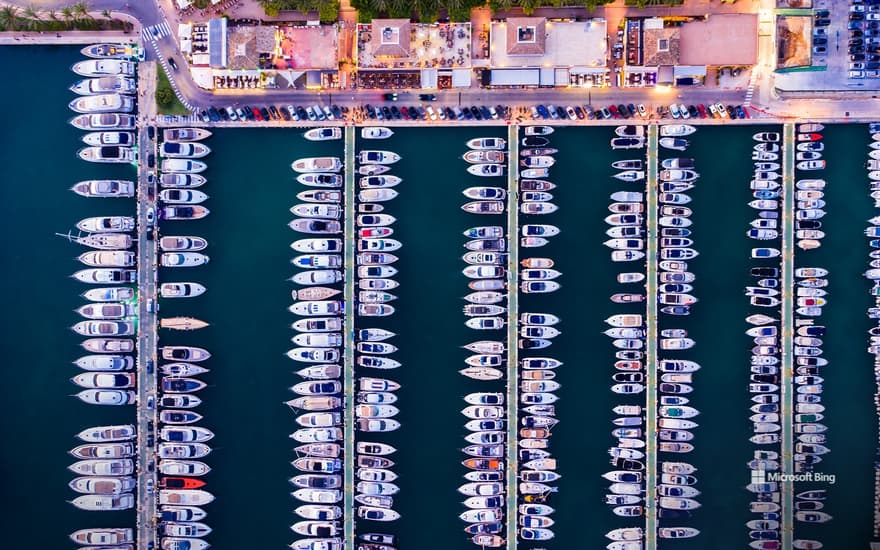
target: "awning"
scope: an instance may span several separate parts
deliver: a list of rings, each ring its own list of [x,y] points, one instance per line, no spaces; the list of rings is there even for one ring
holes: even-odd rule
[[[673,70],[674,78],[684,78],[688,77],[695,78],[705,78],[707,71],[706,66],[680,66],[676,65]]]
[[[215,68],[225,68],[227,65],[227,22],[225,18],[215,18],[208,21],[208,50],[210,54],[210,65]]]
[[[579,66],[571,67],[568,71],[572,74],[603,74],[607,72],[607,68],[603,67],[595,67]]]
[[[214,83],[213,79],[214,75],[214,71],[207,67],[191,67],[190,70],[191,74],[196,85],[204,89],[210,90],[214,88]]]
[[[556,81],[555,74],[556,72],[554,68],[540,68],[540,86],[555,86]],[[566,77],[565,83],[567,84],[568,80]]]
[[[471,79],[472,73],[470,69],[454,69],[452,72],[452,87],[459,88],[465,88],[470,87],[472,83]]]
[[[540,69],[491,69],[490,85],[497,86],[538,86],[540,83]]]
[[[435,69],[422,69],[420,72],[420,84],[421,88],[426,89],[434,89],[438,87],[438,71]]]

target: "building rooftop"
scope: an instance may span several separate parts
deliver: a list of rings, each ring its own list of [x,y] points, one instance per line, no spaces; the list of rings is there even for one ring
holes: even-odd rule
[[[492,23],[490,37],[491,44],[490,66],[494,68],[519,67],[606,67],[606,57],[606,21],[602,19],[592,19],[587,21],[569,22],[547,21],[543,18],[510,18],[506,22]]]
[[[382,20],[373,20],[372,25],[372,38],[371,42],[373,55],[377,57],[393,57],[408,58],[410,55],[410,48],[411,36],[410,23],[408,19],[386,19]]]
[[[679,62],[680,52],[680,27],[649,28],[646,26],[643,32],[643,65],[648,66],[674,65]]]
[[[508,18],[506,26],[507,30],[506,37],[506,55],[544,55],[546,48],[546,19],[537,17],[523,17],[521,18]]]
[[[757,63],[758,40],[758,14],[716,14],[710,16],[704,21],[691,21],[682,25],[680,35],[680,54],[679,63],[685,65],[695,65],[718,66],[726,65],[741,66],[749,66]]]
[[[322,25],[318,26],[292,27],[279,27],[274,34],[272,66],[278,70],[291,69],[318,69],[329,70],[338,68],[338,36],[336,26]]]
[[[375,20],[370,24],[358,24],[357,29],[357,59],[359,69],[423,69],[427,68],[446,69],[470,68],[471,60],[471,23],[431,24],[411,24],[408,20],[398,19]]]

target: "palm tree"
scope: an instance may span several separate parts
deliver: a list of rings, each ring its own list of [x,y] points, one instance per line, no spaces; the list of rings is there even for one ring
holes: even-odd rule
[[[18,23],[18,12],[16,6],[7,5],[0,8],[0,26],[8,31],[16,30]]]
[[[85,2],[81,0],[72,6],[73,12],[76,18],[83,20],[92,18],[89,13],[88,6]]]
[[[61,16],[63,19],[67,28],[70,28],[72,20],[74,19],[74,13],[72,7],[66,6],[61,9]]]

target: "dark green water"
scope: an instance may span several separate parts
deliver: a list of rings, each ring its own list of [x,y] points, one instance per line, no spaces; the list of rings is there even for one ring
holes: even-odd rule
[[[0,460],[8,505],[3,516],[4,545],[11,548],[49,548],[67,545],[67,534],[82,527],[134,524],[134,513],[104,514],[80,512],[64,501],[71,498],[68,450],[77,443],[72,435],[88,425],[130,422],[132,410],[88,406],[71,397],[79,339],[70,330],[84,287],[66,277],[78,268],[79,248],[53,236],[85,216],[133,213],[132,201],[84,199],[66,190],[80,179],[133,176],[132,168],[89,165],[75,158],[80,133],[66,124],[76,49],[0,48],[0,63],[19,78],[9,80],[2,93],[7,105],[34,105],[1,129],[2,229],[8,240],[1,258],[6,291],[2,296],[3,355],[9,376],[3,390],[5,452]],[[209,287],[202,298],[162,302],[162,315],[190,314],[211,322],[211,327],[189,335],[161,333],[162,344],[185,343],[207,347],[213,354],[202,397],[203,425],[216,432],[207,480],[218,501],[207,507],[214,548],[282,548],[291,541],[295,502],[289,497],[294,416],[281,402],[288,399],[298,366],[282,355],[290,346],[290,242],[297,236],[286,227],[298,189],[288,164],[297,157],[341,153],[341,144],[313,144],[302,139],[298,130],[220,130],[208,142],[208,219],[164,224],[163,234],[197,234],[208,238],[211,263],[206,268],[160,272],[161,280],[196,280]],[[459,519],[463,437],[462,396],[489,386],[458,375],[466,354],[459,346],[483,336],[463,326],[462,229],[490,220],[461,212],[461,189],[479,180],[464,173],[464,140],[504,130],[406,129],[382,144],[404,156],[392,172],[404,178],[399,197],[386,210],[398,218],[394,237],[402,240],[396,316],[368,324],[396,330],[402,368],[389,374],[403,384],[398,403],[404,428],[381,439],[397,446],[398,509],[405,517],[391,528],[401,536],[403,549],[471,548]],[[547,353],[565,362],[556,375],[562,385],[552,449],[563,477],[553,498],[556,538],[544,547],[564,549],[605,547],[604,532],[633,522],[615,517],[603,503],[613,405],[622,401],[608,390],[614,361],[603,318],[622,310],[607,299],[620,288],[604,245],[608,194],[627,185],[611,179],[610,161],[633,155],[608,150],[609,128],[558,129],[551,144],[561,150],[552,171],[559,212],[541,219],[563,229],[548,247],[521,254],[554,257],[563,274],[559,293],[522,297],[522,311],[546,311],[562,316],[562,332]],[[747,544],[749,443],[748,338],[743,336],[749,241],[743,236],[753,213],[747,208],[752,128],[700,129],[688,154],[696,158],[702,176],[694,192],[694,238],[702,255],[693,262],[699,301],[691,317],[667,326],[687,327],[698,343],[687,355],[701,363],[691,400],[701,411],[694,452],[686,458],[698,466],[702,504],[691,523],[702,530],[701,538],[662,547],[741,548]],[[861,276],[868,251],[861,233],[872,210],[864,185],[865,127],[846,126],[827,129],[827,238],[822,249],[797,255],[799,262],[831,267],[830,303],[826,308],[826,419],[832,451],[819,470],[838,475],[826,508],[836,519],[809,531],[799,525],[796,535],[824,540],[830,549],[860,547],[870,539],[875,420],[871,404],[873,385],[870,357],[864,352],[868,285]]]

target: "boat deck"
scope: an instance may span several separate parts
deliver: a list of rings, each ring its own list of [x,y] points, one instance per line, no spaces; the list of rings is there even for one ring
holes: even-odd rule
[[[646,281],[647,294],[646,303],[646,389],[646,421],[645,504],[645,550],[652,550],[656,548],[657,519],[656,498],[657,460],[656,438],[657,410],[657,327],[658,321],[657,317],[658,237],[658,141],[659,128],[657,124],[648,125],[646,190],[647,226],[646,245],[647,274]]]
[[[138,550],[145,550],[151,545],[156,545],[156,530],[157,500],[153,490],[147,490],[147,484],[157,486],[157,473],[148,465],[155,460],[155,455],[147,444],[147,436],[156,437],[150,431],[150,423],[156,427],[157,406],[149,407],[147,402],[158,400],[157,386],[158,382],[157,369],[150,373],[146,370],[147,360],[157,366],[157,317],[155,308],[147,308],[148,300],[155,305],[158,291],[156,282],[158,259],[157,241],[154,234],[148,239],[146,217],[148,209],[156,207],[156,199],[150,200],[146,191],[147,177],[150,172],[145,163],[139,163],[137,174],[138,189],[137,216],[137,270],[138,278],[137,287],[138,307],[137,338],[137,446],[142,451],[137,453],[137,499],[136,540]],[[150,89],[155,78],[155,63],[140,63],[138,89]],[[139,125],[138,132],[139,153],[143,159],[148,152],[156,154],[156,143],[149,139],[147,128]],[[139,101],[138,106],[139,114],[148,116],[155,107],[153,101]]]
[[[345,145],[345,184],[344,202],[345,208],[344,237],[344,267],[345,271],[344,284],[345,317],[344,324],[344,393],[346,401],[344,409],[344,506],[343,510],[344,526],[344,541],[355,541],[355,525],[354,502],[355,482],[354,478],[355,464],[355,425],[354,410],[356,393],[354,371],[355,329],[355,270],[356,240],[355,236],[356,198],[355,184],[356,174],[355,151],[356,153],[355,139],[356,135],[354,126],[346,126],[344,135]]]
[[[519,467],[518,462],[518,407],[519,403],[518,354],[518,302],[519,286],[518,281],[519,269],[518,250],[519,246],[518,197],[518,189],[519,125],[511,125],[508,129],[508,193],[507,216],[509,250],[507,260],[508,285],[507,300],[507,346],[508,350],[507,373],[507,472],[506,549],[511,550],[517,549],[517,484]]]
[[[794,363],[793,352],[794,324],[793,320],[794,284],[794,243],[795,231],[794,227],[795,167],[795,123],[786,123],[784,127],[782,148],[783,170],[782,250],[781,259],[782,285],[781,334],[782,367],[780,371],[781,400],[781,471],[783,478],[780,487],[782,494],[781,528],[782,548],[791,548],[793,536],[793,485],[790,475],[794,474],[793,463],[793,379]]]

